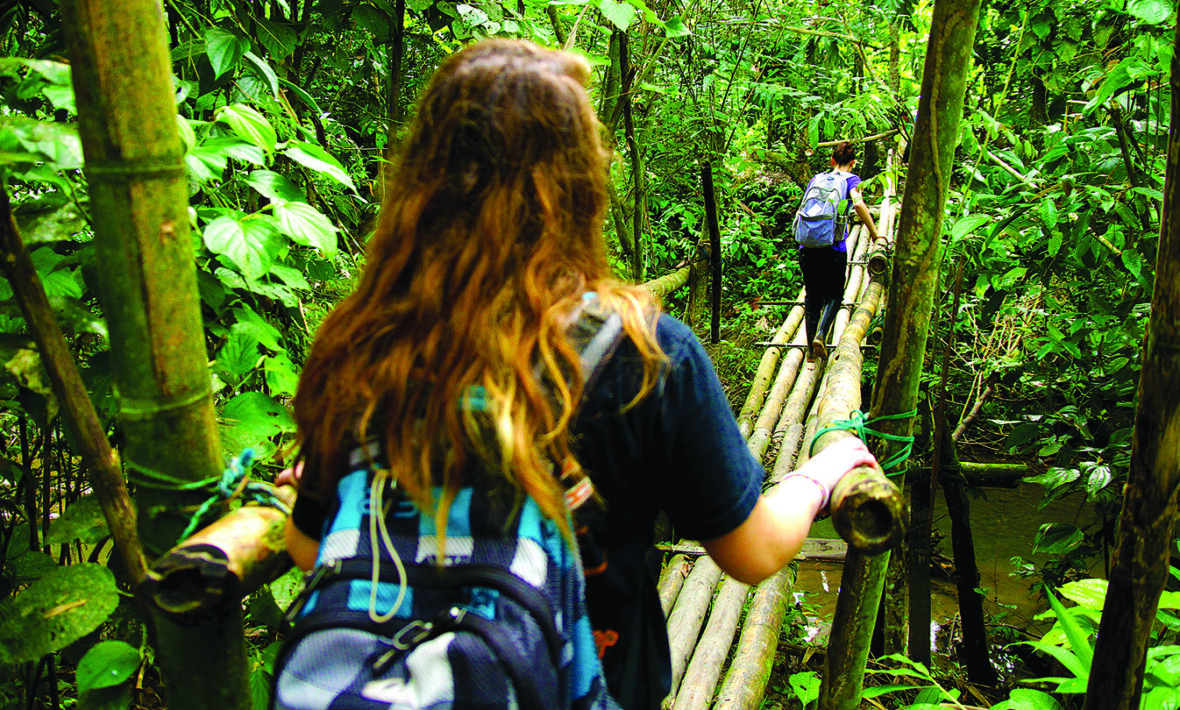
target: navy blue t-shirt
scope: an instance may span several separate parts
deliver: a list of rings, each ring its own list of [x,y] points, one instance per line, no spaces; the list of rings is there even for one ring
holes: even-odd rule
[[[633,344],[626,339],[603,369],[593,391],[587,395],[574,430],[577,455],[606,504],[601,518],[590,522],[593,540],[605,551],[606,569],[600,572],[588,570],[586,583],[588,608],[610,690],[625,709],[654,708],[670,689],[670,664],[666,629],[656,587],[661,559],[653,547],[654,523],[660,510],[665,511],[678,536],[705,541],[728,534],[747,519],[759,497],[764,470],[747,449],[709,357],[690,328],[666,314],[657,322],[657,340],[670,360],[656,391],[629,410],[621,411],[639,390],[643,367]]]

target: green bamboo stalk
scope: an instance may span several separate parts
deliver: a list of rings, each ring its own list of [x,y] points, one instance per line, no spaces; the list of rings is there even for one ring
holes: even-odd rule
[[[1091,668],[1087,691],[1084,710],[1121,710],[1139,707],[1145,671],[1146,652],[1159,601],[1167,579],[1180,479],[1180,299],[1180,69],[1180,26],[1175,33],[1171,67],[1171,125],[1166,168],[1164,206],[1157,256],[1151,318],[1145,341],[1128,485],[1120,518],[1118,538]]]
[[[101,271],[100,293],[107,316],[119,395],[119,419],[124,441],[122,456],[129,469],[150,471],[183,481],[198,481],[215,475],[222,469],[189,229],[187,193],[162,8],[158,0],[125,0],[119,3],[77,0],[64,3],[64,25],[69,49]],[[182,627],[156,616],[157,659],[169,690],[169,706],[175,710],[246,710],[253,705],[247,680],[241,605],[235,599],[197,627]],[[155,516],[156,510],[173,511],[198,502],[205,494],[143,488],[138,493],[141,535],[149,555],[170,548],[186,521],[173,516]]]

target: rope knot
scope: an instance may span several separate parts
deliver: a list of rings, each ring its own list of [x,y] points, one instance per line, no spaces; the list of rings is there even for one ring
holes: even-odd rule
[[[871,436],[884,440],[903,444],[902,448],[885,462],[880,463],[881,469],[889,475],[900,475],[905,473],[905,469],[901,469],[891,474],[887,473],[892,469],[900,467],[910,457],[915,437],[887,433],[874,429],[870,425],[881,421],[911,418],[917,416],[917,409],[907,412],[881,416],[870,419],[860,410],[851,411],[848,418],[833,421],[816,432],[809,446],[809,456],[813,455],[815,445],[821,436],[829,432],[846,430],[851,431],[859,438],[865,441]]]

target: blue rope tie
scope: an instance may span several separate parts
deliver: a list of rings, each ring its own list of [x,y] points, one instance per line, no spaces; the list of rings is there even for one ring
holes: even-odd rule
[[[899,467],[910,457],[915,437],[884,433],[869,427],[879,421],[906,419],[917,415],[917,409],[908,412],[880,416],[870,420],[859,410],[851,411],[848,419],[836,420],[816,432],[809,446],[809,456],[813,455],[815,445],[821,436],[832,431],[852,430],[859,438],[865,441],[871,436],[884,440],[905,444],[902,448],[888,460],[880,464],[883,471],[890,475],[900,475],[905,473],[905,469],[901,469],[891,474],[887,473],[892,469]]]
[[[195,481],[187,481],[128,462],[128,471],[133,481],[138,485],[159,490],[190,491],[207,491],[211,494],[190,517],[187,526],[177,542],[185,540],[216,516],[218,506],[238,501],[243,503],[252,502],[273,507],[289,515],[290,507],[275,494],[273,484],[247,479],[254,460],[254,449],[246,448],[236,458],[231,460],[221,475]]]

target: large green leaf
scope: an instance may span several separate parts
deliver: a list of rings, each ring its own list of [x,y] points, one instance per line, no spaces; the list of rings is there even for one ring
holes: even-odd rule
[[[1130,0],[1126,6],[1126,11],[1139,20],[1148,24],[1157,25],[1166,23],[1171,17],[1175,4],[1166,0]]]
[[[1011,691],[1008,699],[992,706],[992,710],[1061,710],[1062,706],[1057,700],[1047,693],[1035,689],[1017,688]]]
[[[248,306],[244,305],[234,309],[233,313],[237,321],[234,326],[252,335],[260,344],[269,349],[276,352],[284,350],[281,341],[281,335],[279,330]]]
[[[1058,620],[1063,628],[1072,650],[1087,673],[1090,669],[1093,655],[1093,649],[1085,633],[1075,620],[1072,610],[1066,609],[1063,605],[1050,590],[1046,588],[1045,593],[1052,609],[1057,615]],[[1080,677],[1084,674],[1075,671],[1075,675]]]
[[[1072,582],[1063,585],[1059,590],[1060,594],[1066,598],[1087,609],[1101,611],[1104,603],[1108,584],[1107,580],[1101,579],[1089,578]]]
[[[255,170],[247,177],[246,182],[262,195],[272,200],[293,201],[300,201],[304,199],[303,193],[296,185],[283,175],[269,170]]]
[[[598,6],[604,17],[617,27],[620,31],[626,31],[631,24],[635,21],[637,13],[636,8],[626,2],[616,2],[616,0],[598,0]]]
[[[85,544],[95,544],[108,534],[107,524],[100,503],[95,495],[87,495],[72,503],[60,517],[52,521],[49,531],[45,541],[50,544],[67,544],[79,539]]]
[[[205,31],[206,52],[217,77],[234,68],[243,55],[250,47],[248,40],[216,27],[212,27]]]
[[[351,178],[338,161],[322,148],[312,143],[292,141],[284,152],[286,156],[298,163],[314,171],[327,176],[356,192],[356,188]]]
[[[83,692],[118,685],[127,681],[138,668],[142,659],[139,650],[122,641],[114,640],[106,640],[97,644],[86,653],[78,664],[76,672],[76,679],[79,691]]]
[[[231,329],[227,340],[217,352],[214,364],[214,371],[225,380],[236,385],[259,364],[261,356],[258,350],[258,341],[248,329],[236,325]]]
[[[104,565],[83,563],[61,568],[35,582],[12,598],[0,602],[0,663],[11,664],[36,661],[46,654],[62,649],[92,631],[105,621],[118,604],[118,593],[113,574]]]
[[[276,202],[273,209],[280,229],[298,244],[316,248],[324,258],[330,259],[336,254],[336,236],[337,228],[319,211],[305,202]]]
[[[258,41],[267,51],[275,62],[279,63],[293,52],[298,42],[298,35],[291,27],[273,22],[263,18],[254,18],[258,26],[257,35]]]
[[[295,422],[289,412],[281,404],[262,392],[248,392],[239,395],[228,402],[223,408],[221,414],[227,425],[250,433],[258,438],[268,438],[276,434],[295,432]]]
[[[1077,547],[1084,541],[1084,533],[1075,526],[1067,523],[1049,523],[1041,526],[1034,539],[1034,551],[1044,554],[1064,554]]]
[[[82,168],[83,158],[80,139],[75,124],[34,120],[18,115],[0,116],[0,133],[10,134],[24,150],[35,155],[38,159],[50,161],[57,169],[72,170]],[[24,162],[28,159],[7,161],[0,157],[0,162]]]
[[[266,215],[257,215],[240,219],[232,216],[222,216],[207,224],[203,233],[204,244],[214,253],[228,257],[247,279],[257,280],[268,272],[282,246],[282,238],[277,225],[272,218]]]
[[[266,82],[270,90],[272,96],[277,97],[279,85],[277,76],[273,68],[266,62],[252,52],[247,51],[243,56],[254,68]]]
[[[298,385],[299,371],[284,352],[271,357],[267,357],[263,363],[268,392],[273,396],[282,396],[289,397],[294,396]]]
[[[225,122],[242,139],[261,148],[269,154],[274,152],[277,142],[277,133],[264,116],[252,107],[244,104],[230,104],[217,109],[214,115],[215,121]]]

